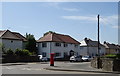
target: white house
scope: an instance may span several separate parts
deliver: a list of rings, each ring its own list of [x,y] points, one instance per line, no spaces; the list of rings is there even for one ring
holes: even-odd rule
[[[57,33],[50,32],[48,33],[42,37],[37,41],[38,43],[38,48],[39,54],[41,54],[46,57],[49,58],[50,58],[50,53],[55,53],[55,58],[65,58],[66,56],[70,56],[76,54],[76,55],[80,55],[79,45],[80,43],[68,35],[59,34]]]
[[[14,50],[18,48],[19,49],[23,49],[24,47],[24,42],[28,41],[26,39],[26,38],[19,33],[15,32],[12,32],[8,30],[2,30],[4,31],[0,30],[0,43],[4,45],[4,48],[5,50],[10,49]]]
[[[104,44],[104,45],[106,49],[106,54],[116,54],[120,53],[120,46],[115,44],[111,44],[105,41]]]
[[[84,55],[95,56],[98,54],[98,42],[96,41],[91,40],[91,39],[86,38],[79,43],[81,43],[80,46],[80,54],[84,56]],[[99,48],[100,55],[105,55],[106,51],[105,48],[106,47],[101,44],[100,45],[100,50]]]

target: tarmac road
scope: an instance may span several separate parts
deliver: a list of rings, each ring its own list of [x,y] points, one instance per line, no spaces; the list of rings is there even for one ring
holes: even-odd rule
[[[84,76],[120,76],[119,74],[113,74],[101,73],[83,72],[68,71],[56,71],[43,69],[46,68],[50,67],[49,64],[49,62],[41,62],[43,63],[38,62],[36,63],[12,63],[2,64],[2,73],[3,75],[1,76],[41,76],[39,75],[46,76],[50,75],[53,76],[57,76],[55,75],[60,76],[62,75],[63,76],[63,74],[65,74],[69,76],[79,76],[77,75]],[[68,67],[72,68],[76,69],[74,68],[78,68],[82,67],[87,66],[89,65],[89,63],[76,63],[62,62],[55,62],[55,65],[60,66],[66,66],[66,68]],[[80,64],[81,64],[81,67],[80,65]],[[83,66],[82,65],[85,65]],[[70,67],[71,66],[73,67]]]

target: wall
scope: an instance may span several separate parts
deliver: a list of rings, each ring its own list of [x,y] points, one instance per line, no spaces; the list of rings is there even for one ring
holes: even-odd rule
[[[39,54],[42,54],[42,52],[46,52],[47,54],[48,59],[50,56],[50,45],[51,47],[51,53],[61,53],[61,56],[56,57],[59,58],[63,58],[64,56],[64,52],[65,52],[69,55],[70,50],[73,50],[74,52],[78,52],[79,56],[80,55],[80,51],[79,46],[77,47],[76,48],[74,44],[68,44],[68,47],[64,47],[64,44],[62,42],[60,47],[55,46],[55,42],[47,42],[47,47],[42,47],[42,43],[38,43],[38,48]]]
[[[12,40],[2,39],[2,43],[3,43],[6,50],[10,48],[14,50],[18,48],[21,49],[22,49],[22,41],[18,40]],[[14,42],[11,42],[12,41]]]
[[[38,54],[42,55],[42,52],[46,52],[47,53],[47,57],[50,57],[50,44],[52,43],[48,42],[47,43],[47,47],[42,47],[42,43],[37,43],[38,47]]]
[[[109,54],[115,54],[119,52],[115,50],[117,49],[112,49],[106,48],[106,53]]]
[[[100,58],[100,69],[101,67],[103,71],[112,71],[110,72],[115,71],[119,71],[120,73],[120,59],[116,59],[108,58]],[[93,58],[95,59],[91,60],[91,66],[95,68],[97,68],[97,58]]]
[[[79,48],[79,44],[76,48],[75,45],[76,44],[68,44],[67,48],[66,46],[65,48],[63,43],[61,43],[61,47],[59,47],[55,46],[55,42],[52,42],[52,52],[57,53],[57,52],[62,53],[60,54],[62,55],[57,58],[61,57],[59,58],[63,57],[62,58],[64,57],[64,52],[66,52],[69,56],[70,54],[69,53],[72,49],[74,52],[78,52],[79,56],[80,55],[79,51],[80,52]]]
[[[96,56],[97,52],[98,53],[98,47],[93,47],[81,46],[80,49],[80,54],[84,56],[84,55],[88,55],[89,53],[89,56]],[[100,55],[105,54],[106,53],[105,49],[106,48],[101,46],[100,48],[101,48],[99,51],[100,51]]]

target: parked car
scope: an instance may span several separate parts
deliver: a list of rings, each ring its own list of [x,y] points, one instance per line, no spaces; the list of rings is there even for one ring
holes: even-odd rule
[[[71,56],[70,58],[70,62],[78,62],[82,61],[82,58],[79,56]]]
[[[90,56],[82,56],[82,61],[91,61],[92,59],[92,57]]]
[[[48,60],[48,58],[46,57],[41,56],[43,55],[37,55],[39,56],[39,60],[43,62],[47,62]]]

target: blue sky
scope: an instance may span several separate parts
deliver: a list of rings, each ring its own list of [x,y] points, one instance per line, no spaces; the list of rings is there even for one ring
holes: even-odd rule
[[[26,31],[28,33],[34,34],[36,40],[43,36],[43,33],[50,31],[53,31],[58,33],[70,35],[71,36],[77,40],[80,41],[84,39],[86,37],[90,38],[94,40],[97,40],[97,15],[100,14],[100,42],[107,41],[111,43],[117,43],[118,41],[118,3],[116,2],[3,2],[2,5],[2,30],[9,29],[12,31],[20,32],[23,35],[25,35]]]

